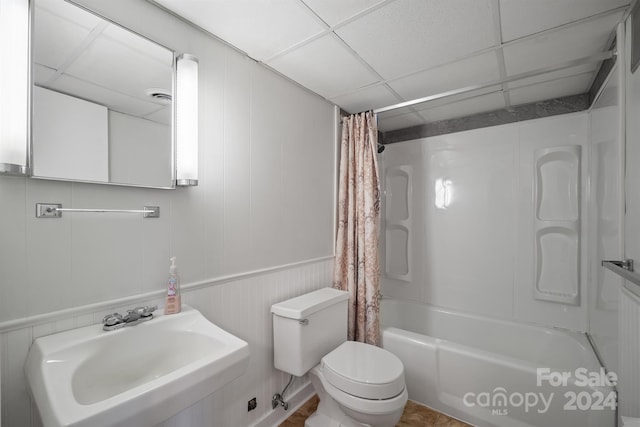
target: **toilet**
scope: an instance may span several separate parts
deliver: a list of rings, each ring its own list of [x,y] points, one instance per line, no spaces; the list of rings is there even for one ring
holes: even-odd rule
[[[347,326],[348,292],[330,288],[325,288],[272,305],[274,344],[274,364],[277,369],[296,376],[302,376],[308,373],[313,386],[320,399],[317,411],[305,422],[305,427],[393,427],[399,421],[408,398],[404,378],[404,368],[399,358],[384,349],[364,343],[347,341]]]

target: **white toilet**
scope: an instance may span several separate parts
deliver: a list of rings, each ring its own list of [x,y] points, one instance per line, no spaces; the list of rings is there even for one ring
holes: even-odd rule
[[[404,378],[404,369],[401,360],[386,350],[369,344],[347,341],[347,316],[348,292],[329,288],[325,288],[276,304],[272,306],[274,338],[274,365],[278,369],[296,376],[301,376],[309,372],[311,381],[320,399],[318,409],[305,423],[305,427],[390,427],[395,426],[401,416],[408,398]]]

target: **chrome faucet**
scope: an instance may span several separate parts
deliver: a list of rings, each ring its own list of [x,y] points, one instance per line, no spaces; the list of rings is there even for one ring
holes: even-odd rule
[[[139,323],[153,319],[153,313],[158,307],[157,305],[149,307],[150,306],[137,307],[131,310],[127,310],[127,314],[123,315],[116,313],[109,314],[103,318],[103,330],[110,331],[122,328],[128,326],[133,326]]]

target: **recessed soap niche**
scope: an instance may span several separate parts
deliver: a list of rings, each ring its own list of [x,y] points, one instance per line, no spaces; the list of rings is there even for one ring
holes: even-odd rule
[[[385,274],[388,278],[410,283],[412,279],[412,256],[411,252],[412,244],[412,220],[411,216],[412,208],[412,167],[403,165],[386,168],[385,178],[386,197],[385,258]]]
[[[409,265],[409,245],[410,237],[408,229],[401,225],[387,225],[386,230],[387,253],[386,262],[386,272],[388,277],[400,280],[406,281],[410,272]]]
[[[535,151],[534,186],[535,280],[534,297],[539,300],[575,305],[580,305],[580,243],[581,167],[581,147],[576,145],[540,149]]]

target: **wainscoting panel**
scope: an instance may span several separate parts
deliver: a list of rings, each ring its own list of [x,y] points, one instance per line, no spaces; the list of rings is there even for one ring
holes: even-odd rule
[[[640,402],[638,398],[640,394],[640,366],[638,362],[640,358],[640,299],[622,287],[619,300],[619,359],[620,363],[618,375],[618,407],[619,415],[627,417],[640,417]]]
[[[183,303],[198,309],[206,317],[219,326],[248,342],[251,352],[249,365],[244,375],[211,395],[160,424],[161,427],[211,427],[250,426],[260,423],[262,419],[283,419],[287,416],[282,408],[271,410],[271,396],[277,392],[281,392],[288,380],[288,375],[273,368],[272,324],[270,310],[272,304],[331,284],[333,260],[328,258],[220,280],[212,280],[210,284],[184,285]],[[83,313],[82,308],[78,308],[78,314],[62,318],[52,313],[49,321],[40,316],[34,323],[25,322],[21,327],[0,333],[2,385],[1,396],[2,427],[38,427],[42,425],[36,408],[28,393],[23,368],[30,346],[35,338],[67,330],[99,323],[105,314],[115,311],[121,312],[139,303],[164,305],[163,299],[157,295],[153,297],[112,307],[102,307],[91,313]],[[292,396],[309,384],[307,377],[295,379],[287,395]],[[253,396],[257,398],[258,407],[251,412],[247,412],[247,403]]]

